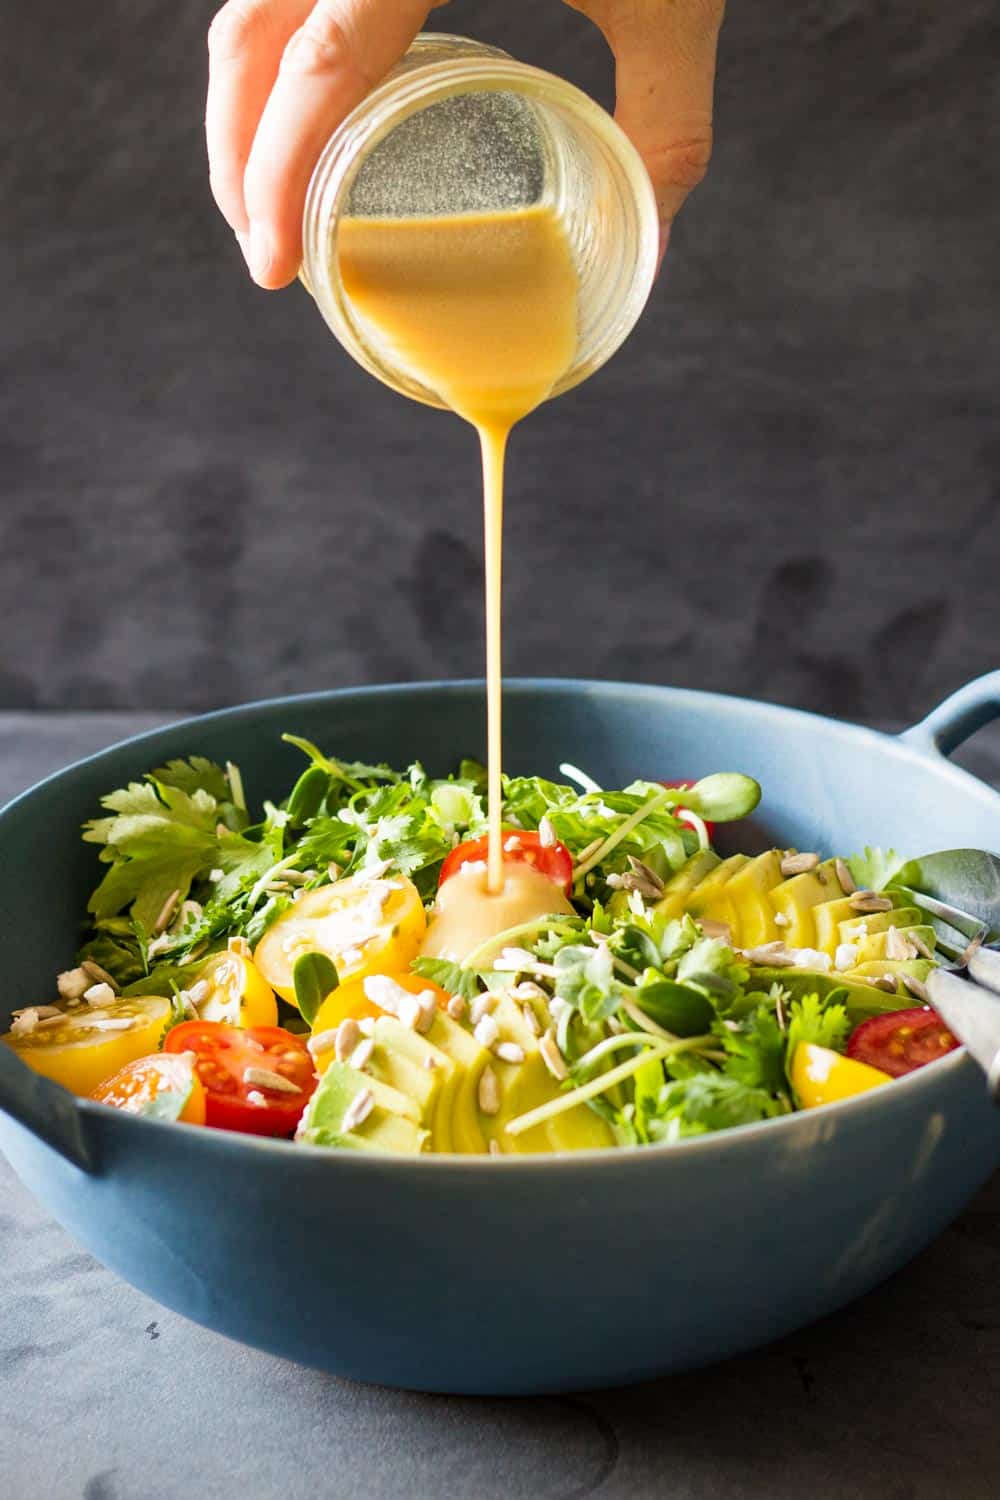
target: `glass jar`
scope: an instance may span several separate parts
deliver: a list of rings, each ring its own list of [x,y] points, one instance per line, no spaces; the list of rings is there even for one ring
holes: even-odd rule
[[[395,390],[433,406],[445,406],[440,396],[402,367],[376,327],[363,319],[346,295],[338,271],[338,230],[345,215],[396,217],[507,211],[537,205],[556,212],[571,247],[579,279],[577,353],[551,394],[556,395],[578,384],[605,362],[625,339],[640,315],[656,274],[659,228],[653,189],[638,153],[609,115],[582,91],[550,73],[520,63],[499,49],[449,35],[421,34],[400,63],[335,130],[314,170],[304,210],[302,279],[338,340],[363,367]]]

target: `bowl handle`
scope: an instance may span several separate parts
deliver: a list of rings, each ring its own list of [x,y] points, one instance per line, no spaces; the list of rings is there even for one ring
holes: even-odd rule
[[[0,1044],[0,1108],[16,1121],[78,1168],[91,1173],[98,1171],[98,1153],[85,1111],[81,1110],[75,1096],[58,1084],[33,1071],[6,1046]]]
[[[919,722],[904,732],[899,738],[926,753],[948,756],[980,728],[1000,716],[1000,670],[995,670],[971,681],[951,695]]]

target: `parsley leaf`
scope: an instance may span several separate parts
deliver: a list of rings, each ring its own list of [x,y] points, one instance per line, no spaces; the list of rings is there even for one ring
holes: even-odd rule
[[[719,1025],[716,1032],[728,1057],[724,1067],[726,1074],[753,1088],[762,1088],[770,1094],[786,1095],[785,1060],[786,1037],[779,1027],[773,1008],[761,1003],[734,1031],[731,1026]]]

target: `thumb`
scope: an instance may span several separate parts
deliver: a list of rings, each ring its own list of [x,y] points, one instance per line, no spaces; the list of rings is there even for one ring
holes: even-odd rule
[[[713,142],[713,93],[718,39],[726,0],[569,0],[572,5],[589,16],[602,31],[616,58],[616,121],[635,144],[651,177],[661,220],[661,253],[666,243],[670,224],[690,191],[705,177]]]

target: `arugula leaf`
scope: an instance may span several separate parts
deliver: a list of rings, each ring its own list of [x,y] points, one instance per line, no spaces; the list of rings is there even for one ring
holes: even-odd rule
[[[479,974],[474,970],[464,968],[460,965],[446,960],[427,957],[419,957],[411,962],[411,970],[420,976],[430,980],[451,995],[471,1002],[482,990]]]
[[[852,875],[859,887],[880,892],[903,866],[904,860],[892,849],[885,851],[878,847],[866,846],[863,853],[850,856],[846,861]]]
[[[310,1027],[325,999],[339,987],[339,977],[336,967],[326,954],[316,951],[301,953],[295,961],[292,974],[294,991],[299,1011]]]
[[[814,993],[792,1001],[790,1012],[787,1039],[787,1056],[790,1061],[799,1043],[808,1043],[842,1052],[850,1030],[850,1023],[845,1006],[839,1003],[830,1003]]]

